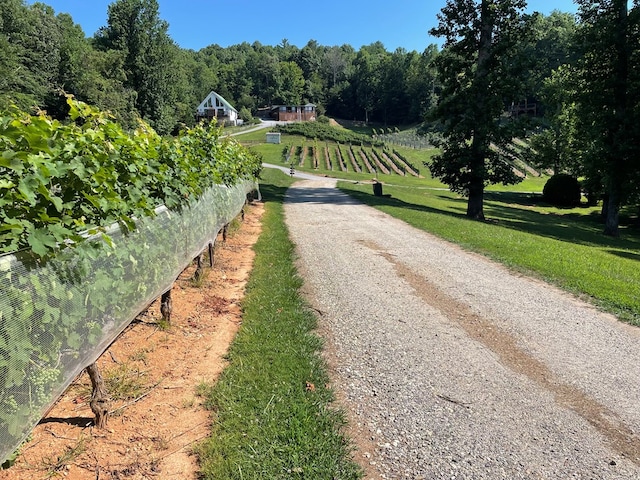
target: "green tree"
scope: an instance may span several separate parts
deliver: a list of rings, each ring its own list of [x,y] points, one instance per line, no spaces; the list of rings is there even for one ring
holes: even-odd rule
[[[436,89],[439,88],[438,84],[435,60],[439,54],[437,45],[433,44],[429,46],[420,54],[413,52],[409,54],[406,76],[406,92],[411,101],[409,108],[408,117],[408,122],[421,122],[425,120],[428,114],[437,103],[437,96]]]
[[[325,105],[327,108],[327,113],[333,115],[343,118],[355,118],[355,100],[354,89],[352,80],[354,72],[354,60],[356,56],[355,50],[349,45],[343,45],[339,47],[335,46],[325,51],[323,62],[323,71],[326,79],[324,84],[328,86],[325,97]]]
[[[310,40],[299,52],[296,62],[298,66],[302,69],[303,76],[305,83],[303,95],[305,102],[320,103],[324,103],[324,100],[326,88],[322,74],[324,53],[326,49],[318,44],[316,40]]]
[[[638,129],[638,113],[640,92],[639,75],[640,36],[639,32],[640,8],[635,1],[630,11],[627,0],[577,0],[581,25],[579,31],[580,45],[582,56],[577,65],[577,75],[579,90],[578,103],[581,133],[590,140],[585,162],[585,169],[593,182],[600,181],[605,191],[605,201],[603,206],[604,234],[619,237],[619,209],[633,194],[637,188],[640,139]]]
[[[577,125],[578,120],[577,116],[576,93],[572,79],[573,73],[570,65],[563,65],[557,69],[544,81],[540,96],[545,106],[544,112],[543,127],[530,138],[532,150],[528,160],[532,165],[541,169],[551,169],[553,174],[568,173],[578,177],[581,170],[579,160],[582,141],[578,134]]]
[[[439,178],[453,190],[468,195],[467,216],[476,219],[484,219],[483,202],[485,185],[494,183],[513,184],[519,181],[508,159],[503,155],[500,147],[511,140],[514,132],[511,124],[504,122],[505,100],[519,98],[522,93],[521,75],[523,70],[518,59],[514,57],[515,45],[527,32],[525,17],[520,12],[525,6],[524,0],[481,0],[478,5],[474,0],[449,0],[438,16],[439,25],[431,31],[432,35],[445,38],[444,49],[437,60],[442,92],[439,103],[434,112],[434,118],[444,125],[443,151],[428,164],[433,175]]]
[[[80,93],[78,90],[78,83],[83,74],[83,59],[88,53],[91,47],[80,25],[75,24],[71,16],[67,14],[59,14],[56,18],[61,39],[60,44],[60,60],[56,77],[57,84],[66,92],[76,95]]]
[[[54,88],[57,72],[60,62],[60,35],[52,8],[42,3],[36,3],[27,7],[22,0],[3,0],[0,4],[0,44],[6,47],[0,55],[0,61],[3,65],[3,78],[0,82],[4,87],[4,103],[16,103],[24,109],[36,107],[46,108]]]
[[[380,100],[381,86],[383,81],[382,72],[383,74],[382,64],[388,53],[380,42],[375,43],[361,48],[356,57],[354,63],[354,69],[353,82],[355,90],[355,97],[356,105],[364,114],[365,123],[369,123],[371,114],[380,106]]]
[[[545,103],[541,96],[547,79],[553,72],[563,65],[574,65],[577,59],[574,41],[577,27],[575,15],[554,10],[550,15],[535,14],[531,19],[533,41],[526,37],[518,47],[523,50],[522,55],[529,59],[529,68],[526,75],[527,79],[527,94],[533,101],[542,101],[544,110]]]
[[[408,67],[409,57],[406,50],[399,48],[391,54],[382,57],[382,62],[380,66],[381,72],[381,79],[379,87],[380,91],[378,95],[380,100],[378,110],[378,114],[384,124],[392,124],[406,123],[407,113],[410,109],[410,100],[407,89],[406,80]]]
[[[305,86],[305,82],[302,70],[295,62],[280,62],[279,66],[278,87],[276,99],[277,103],[296,105],[301,104],[303,92]]]
[[[123,52],[118,50],[100,50],[90,49],[83,58],[81,66],[83,73],[78,80],[78,97],[89,104],[97,106],[102,111],[109,112],[126,128],[135,128],[139,116],[135,107],[136,91],[126,85],[127,78],[124,66],[125,58]]]
[[[257,52],[256,56],[252,59],[251,67],[254,73],[254,91],[258,99],[258,105],[271,105],[278,102],[279,95],[278,91],[279,85],[279,77],[280,71],[279,66],[280,62],[274,53],[266,52]]]
[[[176,75],[179,70],[177,62],[178,49],[168,34],[168,24],[159,18],[159,8],[157,0],[117,0],[108,7],[108,25],[100,29],[96,35],[96,44],[104,50],[114,49],[125,53],[124,69],[126,73],[126,86],[137,92],[136,107],[141,117],[147,119],[159,133],[167,133],[172,130],[177,120],[176,106],[177,96],[176,88],[178,84]]]

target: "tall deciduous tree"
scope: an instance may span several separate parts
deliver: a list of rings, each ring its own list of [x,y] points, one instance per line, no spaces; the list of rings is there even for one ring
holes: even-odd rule
[[[406,76],[406,92],[411,101],[408,114],[410,122],[423,122],[427,117],[428,112],[430,112],[437,103],[437,98],[436,89],[439,88],[437,81],[437,73],[435,65],[435,60],[439,54],[437,45],[433,44],[425,49],[420,55],[415,52],[410,52]]]
[[[514,58],[515,46],[527,33],[527,23],[521,12],[525,5],[524,0],[449,0],[438,16],[439,25],[430,31],[432,35],[445,38],[444,49],[437,61],[442,89],[441,99],[433,116],[444,124],[443,152],[428,165],[433,175],[439,178],[454,191],[468,194],[467,217],[484,220],[483,201],[485,185],[494,183],[513,184],[519,181],[508,159],[503,156],[499,146],[512,139],[512,130],[504,120],[505,101],[518,100],[521,93],[521,76],[525,70],[518,59]]]
[[[536,14],[532,18],[532,29],[533,41],[526,39],[520,46],[522,53],[531,59],[531,67],[528,72],[527,79],[527,89],[528,97],[535,101],[540,101],[545,87],[546,79],[550,77],[552,72],[564,65],[573,65],[576,60],[576,54],[574,40],[577,27],[576,17],[568,13],[563,13],[555,10],[549,15]]]
[[[582,41],[582,59],[578,62],[579,86],[579,115],[582,131],[590,140],[590,149],[587,156],[587,170],[600,177],[606,194],[603,209],[603,216],[605,221],[604,234],[612,236],[619,236],[619,213],[621,205],[627,200],[637,186],[639,166],[640,140],[637,123],[640,93],[640,70],[638,63],[640,52],[639,22],[640,18],[640,8],[635,1],[630,11],[627,0],[577,0],[581,22],[580,37]]]
[[[60,36],[52,8],[39,2],[27,7],[22,0],[2,0],[0,4],[0,45],[6,47],[0,54],[0,63],[3,67],[1,84],[6,92],[5,103],[15,103],[24,108],[38,107],[45,108],[53,90],[60,61]]]
[[[276,99],[277,103],[292,105],[297,105],[301,104],[305,82],[302,70],[295,62],[280,62],[279,66],[278,85],[277,95]]]
[[[385,58],[389,55],[382,43],[376,42],[372,44],[361,48],[356,57],[354,63],[355,67],[353,79],[355,94],[356,105],[364,112],[364,119],[367,124],[370,120],[370,117],[373,111],[379,108],[380,100],[380,87],[382,83],[382,66]]]
[[[176,68],[178,49],[168,35],[168,24],[159,18],[159,8],[157,0],[117,0],[108,7],[108,25],[100,29],[96,35],[96,42],[101,48],[119,50],[125,53],[125,61],[124,68],[127,75],[127,86],[137,91],[136,107],[141,116],[149,120],[159,133],[167,133],[172,129],[177,119],[176,110]]]

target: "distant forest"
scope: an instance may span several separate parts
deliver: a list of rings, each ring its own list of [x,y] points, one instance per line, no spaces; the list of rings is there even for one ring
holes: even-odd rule
[[[162,135],[177,133],[182,127],[194,125],[196,107],[212,89],[232,103],[244,120],[252,120],[259,108],[285,104],[315,104],[321,121],[328,116],[384,126],[418,126],[419,133],[429,133],[440,150],[428,164],[431,174],[468,198],[467,217],[483,219],[483,196],[486,185],[518,183],[510,164],[516,156],[543,171],[569,175],[592,204],[601,200],[606,235],[618,236],[620,206],[640,204],[640,3],[623,0],[574,0],[578,7],[576,16],[554,10],[549,16],[525,13],[526,0],[448,0],[437,16],[437,25],[429,33],[442,40],[442,46],[431,45],[421,52],[398,49],[390,53],[379,41],[356,50],[348,45],[324,46],[311,39],[302,49],[283,39],[277,46],[244,43],[224,48],[214,44],[197,51],[180,49],[168,34],[168,23],[159,17],[158,0],[116,0],[108,6],[107,23],[90,39],[68,14],[57,14],[44,3],[26,4],[24,0],[0,1],[0,109],[41,110],[58,119],[68,113],[64,93],[109,112],[127,129],[141,117]]]
[[[22,0],[2,0],[0,7],[0,108],[16,105],[24,110],[41,109],[55,117],[65,116],[67,106],[60,92],[72,94],[78,99],[112,112],[125,125],[131,125],[136,116],[144,118],[161,134],[172,133],[179,125],[193,125],[195,108],[211,90],[218,92],[235,106],[246,121],[261,107],[277,104],[316,104],[321,115],[388,125],[404,125],[424,122],[441,92],[436,69],[436,60],[442,53],[435,44],[420,52],[398,49],[390,53],[379,41],[356,50],[349,45],[323,46],[312,40],[300,49],[284,39],[276,46],[245,43],[224,48],[214,44],[197,51],[182,49],[168,36],[168,24],[160,18],[157,0],[117,0],[108,7],[108,22],[89,39],[69,14],[56,14],[52,8],[43,3],[28,5]],[[548,16],[535,16],[535,34],[520,45],[536,62],[529,76],[529,98],[540,100],[540,90],[545,78],[558,66],[571,61],[571,36],[577,26],[573,15],[555,12]],[[519,103],[523,97],[505,100]]]

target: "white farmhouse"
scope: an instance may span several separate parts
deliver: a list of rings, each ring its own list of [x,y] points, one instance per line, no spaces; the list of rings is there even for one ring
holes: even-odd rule
[[[213,91],[212,90],[197,108],[196,117],[198,120],[202,119],[206,119],[210,120],[216,117],[218,123],[227,124],[238,125],[238,111],[226,100],[220,95]]]

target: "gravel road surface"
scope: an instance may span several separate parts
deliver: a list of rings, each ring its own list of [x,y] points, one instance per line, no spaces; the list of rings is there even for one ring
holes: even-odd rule
[[[305,292],[320,315],[321,330],[327,338],[336,387],[359,433],[357,459],[367,467],[369,479],[640,479],[640,332],[553,287],[512,272],[503,267],[422,232],[354,200],[337,190],[333,179],[299,181],[289,189],[285,205],[286,219],[299,256],[299,270],[305,281]]]

